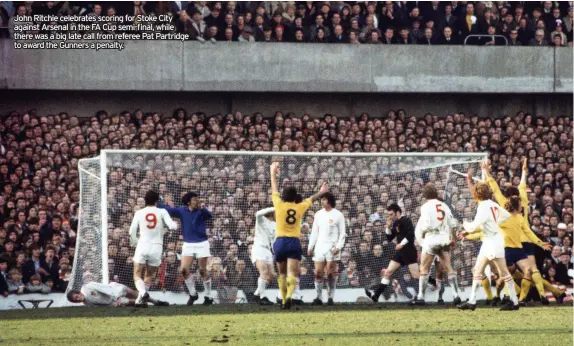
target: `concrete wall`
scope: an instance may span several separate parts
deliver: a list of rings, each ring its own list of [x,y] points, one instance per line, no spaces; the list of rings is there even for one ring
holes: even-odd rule
[[[11,40],[0,40],[0,89],[91,90],[189,91],[272,92],[328,92],[363,93],[399,92],[422,93],[572,93],[572,50],[566,48],[514,47],[483,47],[465,46],[449,47],[365,45],[277,44],[208,43],[165,41],[127,41],[125,50],[14,50]]]
[[[409,115],[421,116],[428,112],[438,115],[461,112],[483,116],[498,116],[515,113],[520,110],[543,116],[572,115],[572,94],[479,94],[379,93],[243,93],[207,92],[203,93],[191,92],[98,91],[32,90],[0,90],[0,116],[11,110],[25,112],[32,108],[38,109],[39,114],[54,114],[64,111],[83,117],[93,116],[100,108],[110,112],[133,111],[138,108],[148,111],[157,111],[167,115],[171,114],[176,108],[183,107],[189,112],[203,111],[207,114],[225,113],[237,110],[245,114],[261,112],[266,116],[273,116],[275,111],[292,112],[298,115],[305,113],[315,116],[331,113],[340,116],[358,115],[365,111],[373,116],[385,116],[389,110],[405,109]]]

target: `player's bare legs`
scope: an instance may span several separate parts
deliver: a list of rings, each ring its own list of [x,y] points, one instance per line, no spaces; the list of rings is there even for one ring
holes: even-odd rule
[[[415,305],[424,305],[425,303],[424,299],[425,295],[425,291],[427,287],[428,281],[428,275],[433,261],[436,256],[426,253],[421,253],[420,274],[418,266],[414,268],[414,264],[409,265],[409,269],[414,279],[413,270],[419,275],[419,290],[418,294],[416,298],[412,303]],[[411,270],[411,265],[414,269]]]
[[[443,282],[443,277],[444,269],[442,263],[438,260],[436,263],[435,261],[436,281],[436,285],[438,293],[438,299],[437,303],[441,304],[444,303],[443,296],[444,290],[445,290]]]
[[[272,305],[273,303],[269,301],[265,294],[266,286],[272,283],[273,277],[273,265],[271,262],[267,262],[260,260],[256,260],[256,267],[259,273],[258,283],[258,287],[254,294],[258,298],[259,304],[264,305]]]
[[[501,258],[497,258],[493,260],[493,261],[505,283],[505,285],[508,289],[512,303],[501,308],[502,311],[518,310],[519,305],[518,304],[518,300],[514,284],[514,280],[507,267],[505,259]]]
[[[334,300],[334,295],[338,278],[337,262],[333,261],[328,261],[326,267],[327,281],[328,301],[327,305],[333,305],[334,303],[333,298]]]
[[[387,267],[379,285],[374,294],[372,294],[366,288],[365,291],[366,295],[374,301],[372,302],[377,302],[380,296],[384,291],[389,284],[392,276],[401,266],[401,264],[393,260],[391,260],[388,267]],[[418,279],[418,274],[417,277]]]
[[[324,282],[325,274],[325,268],[326,264],[325,260],[320,262],[314,262],[315,272],[315,286],[317,294],[317,296],[315,300],[314,300],[312,304],[315,305],[322,305],[322,291]]]
[[[448,276],[448,281],[452,289],[453,293],[453,302],[456,306],[462,302],[459,296],[459,285],[457,275],[454,269],[451,264],[451,256],[450,252],[446,251],[439,255],[441,271],[446,271]]]
[[[547,290],[551,292],[554,296],[558,304],[562,304],[566,295],[563,291],[555,287],[549,282],[547,280],[543,279],[537,267],[535,258],[533,255],[529,255],[528,260],[532,269],[531,277],[539,294],[541,298],[542,303],[546,305],[550,303],[548,301],[545,297],[545,291]]]
[[[182,256],[181,260],[180,269],[180,273],[184,279],[185,284],[189,291],[190,297],[186,305],[193,305],[196,300],[198,299],[198,295],[195,286],[194,278],[189,269],[193,264],[195,258],[191,256]]]

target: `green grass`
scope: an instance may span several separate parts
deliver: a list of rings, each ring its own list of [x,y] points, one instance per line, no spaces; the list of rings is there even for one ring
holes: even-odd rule
[[[479,308],[475,311],[459,311],[451,307],[433,306],[415,309],[402,305],[380,305],[340,305],[333,307],[316,307],[304,306],[288,312],[279,311],[277,307],[265,307],[241,305],[204,307],[200,306],[189,308],[184,306],[142,309],[126,308],[71,308],[5,311],[0,312],[1,327],[0,345],[43,345],[47,346],[72,345],[209,345],[221,343],[232,345],[344,345],[348,346],[367,345],[504,345],[572,345],[573,306],[528,307],[512,312],[501,312],[493,308]]]

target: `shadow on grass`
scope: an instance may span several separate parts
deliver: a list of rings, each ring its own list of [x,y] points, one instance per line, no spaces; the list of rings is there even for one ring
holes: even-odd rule
[[[122,308],[110,307],[82,307],[48,308],[2,311],[2,320],[19,320],[23,319],[30,320],[61,318],[97,318],[151,316],[179,316],[192,315],[196,316],[226,314],[239,314],[300,313],[312,313],[346,311],[385,311],[408,310],[433,310],[456,309],[450,304],[441,305],[429,304],[423,307],[412,307],[407,304],[388,303],[390,304],[339,304],[332,306],[312,306],[308,304],[301,306],[295,306],[289,311],[281,311],[279,305],[269,306],[263,306],[248,304],[231,304],[207,306],[195,305],[191,307],[179,305],[174,305],[167,307],[156,307],[140,308],[126,307]],[[556,308],[555,306],[545,307],[527,307],[526,309],[533,309],[540,308],[547,309]],[[498,309],[482,306],[478,309]]]

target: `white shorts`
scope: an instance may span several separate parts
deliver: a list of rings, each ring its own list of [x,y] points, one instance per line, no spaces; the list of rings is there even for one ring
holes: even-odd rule
[[[139,243],[138,242],[133,259],[134,263],[141,264],[147,264],[153,267],[159,267],[161,264],[163,252],[163,246],[159,244]]]
[[[270,247],[260,246],[254,245],[252,249],[251,256],[251,260],[254,265],[257,261],[262,261],[268,263],[273,263],[273,255],[270,250]]]
[[[109,285],[111,286],[114,293],[114,296],[118,298],[126,297],[128,293],[128,287],[122,284],[115,282],[110,282]]]
[[[193,257],[197,259],[211,257],[209,240],[208,242],[207,240],[202,242],[196,243],[184,243],[182,247],[182,256]]]
[[[319,244],[315,245],[314,251],[313,262],[322,262],[326,261],[329,262],[336,261],[340,260],[341,256],[341,251],[336,255],[333,254],[333,250],[334,250],[337,244],[329,243],[324,244]]]
[[[489,260],[494,260],[492,259],[500,258],[504,259],[505,257],[504,243],[502,238],[490,238],[486,239],[483,239],[481,247],[479,252],[478,257],[485,257]]]
[[[449,239],[442,236],[434,236],[425,238],[424,243],[422,247],[422,251],[423,253],[435,256],[440,256],[444,253],[450,251],[450,244]]]

